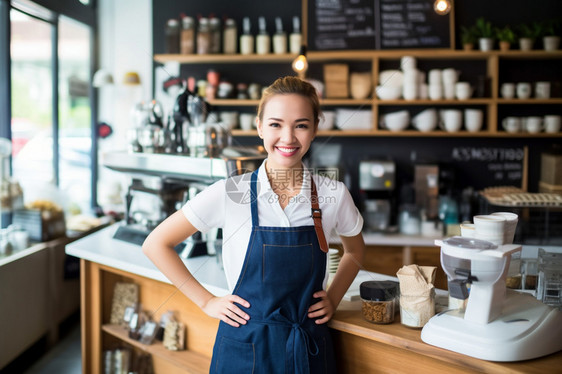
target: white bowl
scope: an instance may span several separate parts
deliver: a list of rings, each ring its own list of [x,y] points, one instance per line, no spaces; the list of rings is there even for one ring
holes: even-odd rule
[[[404,75],[402,71],[398,70],[384,70],[379,73],[379,79],[378,84],[384,86],[402,86],[404,79]]]
[[[378,85],[375,89],[377,97],[382,100],[395,100],[401,97],[401,86]]]
[[[408,110],[403,110],[395,112],[389,113],[381,116],[381,126],[385,127],[391,131],[401,131],[407,128],[409,124],[410,120],[410,116]]]

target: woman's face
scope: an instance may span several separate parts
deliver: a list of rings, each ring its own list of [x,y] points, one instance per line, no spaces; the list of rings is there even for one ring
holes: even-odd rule
[[[277,168],[282,169],[295,167],[300,168],[302,159],[310,147],[310,145],[316,133],[313,111],[310,101],[306,98],[297,94],[278,94],[270,98],[265,105],[263,112],[263,120],[258,120],[258,133],[263,140],[265,149],[268,153],[268,169]]]

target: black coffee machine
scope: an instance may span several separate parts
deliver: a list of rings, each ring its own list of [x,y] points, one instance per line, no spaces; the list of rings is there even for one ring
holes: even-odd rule
[[[389,231],[391,227],[391,223],[395,221],[395,181],[396,167],[394,161],[390,161],[368,160],[370,161],[361,161],[359,165],[359,186],[363,201],[364,218],[366,222],[366,228],[370,231],[375,231],[382,232]]]

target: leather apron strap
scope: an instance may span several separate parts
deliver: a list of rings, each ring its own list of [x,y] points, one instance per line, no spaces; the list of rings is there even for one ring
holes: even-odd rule
[[[321,250],[326,253],[328,252],[328,245],[324,233],[322,225],[322,213],[318,203],[318,197],[317,193],[316,186],[311,175],[310,181],[311,179],[311,197],[312,217],[314,221],[314,226]]]

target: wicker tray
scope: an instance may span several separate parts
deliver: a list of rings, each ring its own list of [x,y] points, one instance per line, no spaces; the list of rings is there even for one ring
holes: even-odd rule
[[[524,192],[519,188],[507,186],[503,186],[501,187],[494,187],[483,189],[480,193],[490,204],[511,207],[562,207],[562,195],[551,193],[532,193]]]

